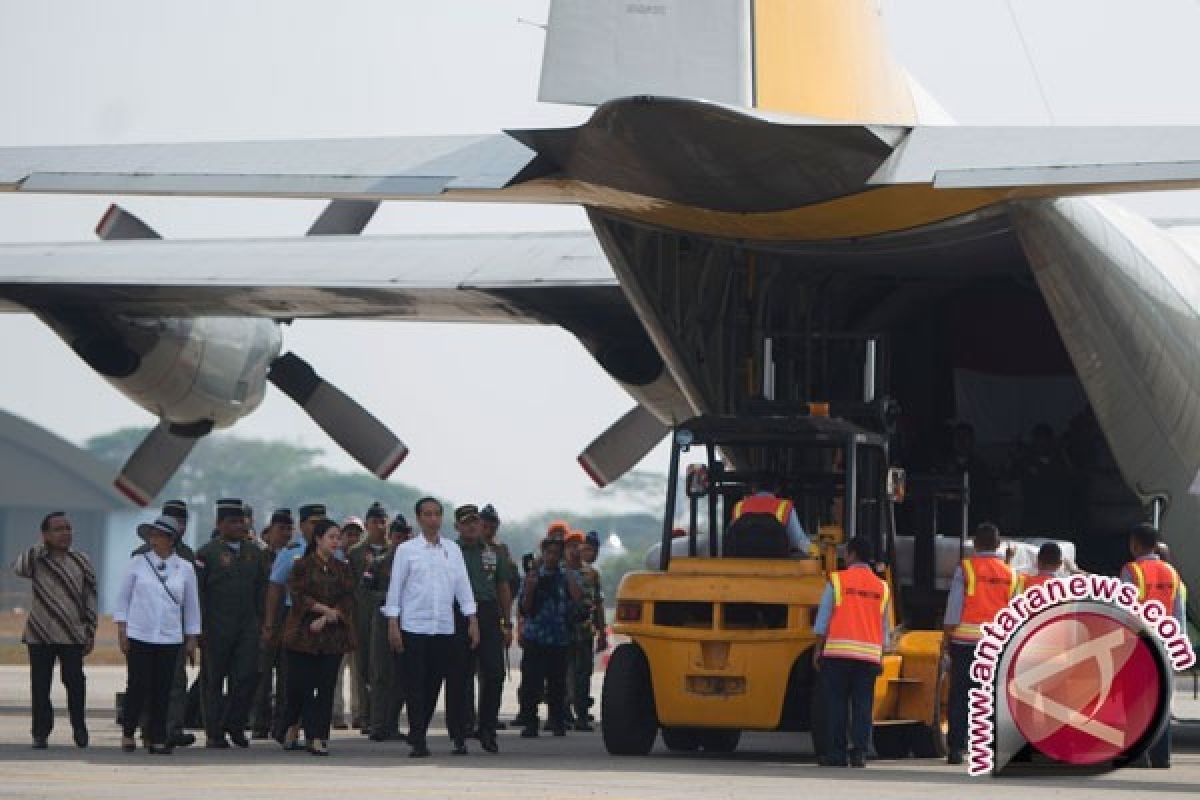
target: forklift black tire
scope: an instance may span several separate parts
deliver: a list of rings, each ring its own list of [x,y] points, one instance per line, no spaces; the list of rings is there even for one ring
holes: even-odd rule
[[[612,755],[648,755],[652,749],[658,732],[658,725],[649,666],[643,651],[634,642],[620,644],[613,652],[604,677],[601,704],[601,720],[602,736],[607,752]]]
[[[735,752],[740,742],[741,729],[703,729],[698,731],[700,747],[707,753],[722,754],[729,754]]]
[[[678,727],[662,727],[661,732],[663,743],[670,752],[695,752],[700,749],[702,731],[694,728]]]
[[[902,759],[908,757],[911,751],[915,733],[920,726],[914,725],[874,725],[872,739],[875,752],[878,758],[886,760]]]

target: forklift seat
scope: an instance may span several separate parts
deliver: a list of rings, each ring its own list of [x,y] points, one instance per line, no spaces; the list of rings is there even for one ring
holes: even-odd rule
[[[774,558],[785,559],[789,557],[790,549],[786,528],[774,515],[767,513],[749,513],[744,514],[727,527],[722,540],[722,554],[726,557],[757,558]]]

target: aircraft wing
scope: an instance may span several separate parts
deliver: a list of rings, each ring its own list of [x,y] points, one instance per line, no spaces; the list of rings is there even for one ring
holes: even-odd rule
[[[77,146],[0,148],[0,190],[48,193],[286,197],[423,198],[452,190],[494,190],[504,187],[532,161],[534,153],[505,134],[471,136],[448,136]]]
[[[573,326],[615,317],[631,318],[626,300],[594,236],[589,232],[382,236],[330,236],[287,239],[195,240],[141,240],[89,243],[0,245],[0,311],[102,307],[113,312],[142,316],[264,316],[276,318],[381,318],[441,321],[542,322]]]
[[[932,126],[913,128],[869,181],[871,186],[922,183],[945,189],[1040,187],[1137,186],[1168,188],[1200,183],[1200,126],[1098,126],[1028,127]]]
[[[1200,126],[888,126],[833,123],[772,115],[685,98],[623,98],[600,106],[586,123],[572,128],[515,131],[490,135],[132,145],[0,148],[0,190],[44,193],[401,199],[511,200],[521,202],[573,202],[637,212],[650,198],[701,208],[746,213],[794,208],[890,185],[925,184],[940,189],[1032,189],[1043,195],[1200,186]]]

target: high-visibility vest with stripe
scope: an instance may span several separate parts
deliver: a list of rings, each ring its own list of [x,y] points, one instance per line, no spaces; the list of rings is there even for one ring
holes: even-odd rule
[[[1150,558],[1131,562],[1125,566],[1132,576],[1139,593],[1139,602],[1146,603],[1156,599],[1161,603],[1168,614],[1174,614],[1175,603],[1180,587],[1180,577],[1174,567],[1158,558]]]
[[[952,634],[952,639],[961,642],[976,642],[982,637],[981,625],[991,621],[995,616],[1009,601],[1017,590],[1018,575],[1001,558],[976,556],[962,560],[961,567],[964,583],[963,604],[960,620]]]
[[[772,495],[749,496],[736,503],[733,510],[731,522],[747,514],[766,514],[774,516],[782,525],[786,526],[793,509],[793,503],[789,500],[779,498]]]
[[[1019,578],[1018,592],[1023,592],[1036,586],[1040,586],[1052,579],[1058,576],[1054,573],[1040,573],[1033,575],[1020,575]]]
[[[883,622],[889,600],[889,586],[866,567],[852,567],[833,573],[830,578],[834,601],[822,657],[856,659],[877,664],[881,663],[883,648]]]

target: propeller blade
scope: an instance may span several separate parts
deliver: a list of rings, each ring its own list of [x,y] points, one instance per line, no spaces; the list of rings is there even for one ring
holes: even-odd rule
[[[141,239],[161,239],[160,235],[139,218],[116,204],[112,204],[102,217],[95,229],[95,234],[101,239],[107,241]]]
[[[352,235],[361,233],[365,228],[379,207],[380,201],[350,200],[333,200],[326,207],[307,232],[308,236],[333,235]]]
[[[190,453],[199,438],[211,431],[212,425],[209,421],[188,426],[173,425],[161,421],[158,426],[148,435],[129,458],[114,482],[114,486],[131,501],[143,507],[149,504],[167,483]]]
[[[304,409],[312,419],[361,465],[381,479],[386,479],[407,456],[408,450],[404,443],[376,418],[348,396],[321,378],[308,363],[290,351],[274,361],[268,373],[268,379]]]
[[[578,462],[600,489],[618,479],[635,466],[668,434],[670,429],[645,407],[639,404],[601,434],[578,456]]]

